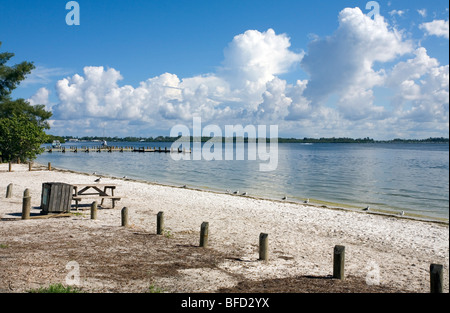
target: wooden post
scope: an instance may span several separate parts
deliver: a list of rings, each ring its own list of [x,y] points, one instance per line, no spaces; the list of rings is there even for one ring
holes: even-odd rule
[[[29,162],[29,171],[32,171],[32,162]]]
[[[91,205],[91,219],[96,220],[97,218],[97,206],[98,206],[96,201],[94,201]]]
[[[200,239],[200,247],[202,247],[207,248],[208,246],[209,225],[209,223],[208,222],[204,222],[201,224]]]
[[[157,235],[162,235],[164,230],[164,212],[159,212],[157,215]]]
[[[13,183],[11,183],[7,186],[6,197],[7,198],[11,198],[12,196],[13,187]]]
[[[126,207],[124,207],[121,212],[122,222],[122,226],[124,227],[128,227],[128,208]]]
[[[430,293],[443,293],[443,265],[439,264],[431,264],[430,267]]]
[[[51,163],[52,162],[48,162],[48,170],[51,171],[52,170]]]
[[[12,164],[10,161],[8,164],[8,171],[11,172],[12,172]]]
[[[269,257],[268,248],[268,234],[264,233],[261,233],[259,237],[259,260],[266,261],[268,261],[268,255]]]
[[[339,279],[342,280],[344,279],[344,275],[345,255],[345,248],[346,247],[337,245],[334,247],[333,268],[333,278]]]
[[[25,220],[30,219],[31,202],[31,198],[29,189],[25,189],[23,197],[22,214],[22,219]]]

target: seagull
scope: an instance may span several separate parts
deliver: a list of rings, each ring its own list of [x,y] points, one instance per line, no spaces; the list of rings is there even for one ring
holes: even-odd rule
[[[228,195],[230,192],[230,190],[227,189],[226,192]]]
[[[188,186],[184,185],[183,184],[182,188],[186,188]]]
[[[403,211],[401,211],[400,215],[403,216],[404,216],[405,212]]]
[[[125,179],[127,179],[127,176],[122,177]]]
[[[245,192],[241,195],[246,196],[247,194],[247,192]]]
[[[371,206],[368,206],[362,210],[366,211],[369,211],[370,207]]]
[[[96,182],[100,182],[101,178],[99,176],[99,178],[94,181]]]
[[[306,204],[310,203],[309,202],[309,198],[305,201],[303,202]]]
[[[233,193],[235,194],[239,194],[239,190],[238,190]]]
[[[287,200],[287,196],[285,196],[281,199],[283,200]]]

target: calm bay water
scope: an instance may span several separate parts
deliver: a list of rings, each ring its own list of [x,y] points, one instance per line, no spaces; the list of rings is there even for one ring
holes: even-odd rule
[[[278,143],[278,168],[271,172],[259,172],[260,159],[256,161],[246,160],[238,161],[174,160],[167,153],[104,153],[44,153],[38,157],[37,162],[44,164],[51,162],[53,166],[78,171],[138,179],[172,185],[180,185],[224,192],[225,190],[245,192],[253,196],[277,199],[287,196],[288,200],[301,202],[308,197],[312,203],[318,200],[363,208],[368,205],[375,209],[397,212],[403,211],[432,217],[449,218],[449,144],[298,144]],[[145,146],[170,147],[171,143],[110,143],[111,145],[140,147]],[[78,143],[77,146],[93,146],[99,143]],[[64,146],[75,146],[71,143]]]

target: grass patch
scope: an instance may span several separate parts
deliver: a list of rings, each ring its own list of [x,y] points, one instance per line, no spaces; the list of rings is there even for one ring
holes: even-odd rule
[[[164,236],[167,238],[171,238],[175,235],[170,231],[164,231]]]
[[[83,216],[88,214],[81,212],[80,212],[71,212],[70,214],[74,216]]]
[[[152,293],[163,293],[164,291],[163,289],[152,284],[152,285],[149,286],[149,291],[147,292]]]
[[[31,293],[81,293],[81,290],[78,288],[70,286],[65,286],[60,283],[56,284],[53,284],[47,287],[43,287],[36,289],[32,289],[27,292]]]

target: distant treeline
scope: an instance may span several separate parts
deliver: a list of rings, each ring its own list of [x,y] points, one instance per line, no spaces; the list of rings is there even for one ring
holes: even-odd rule
[[[389,140],[375,140],[368,137],[355,139],[351,138],[334,138],[336,137],[328,138],[305,138],[301,139],[293,138],[278,138],[278,143],[449,143],[449,138],[437,137],[439,138],[415,139],[398,139],[400,138]],[[107,141],[108,143],[117,142],[173,142],[179,139],[181,137],[169,137],[165,136],[151,137],[125,137],[121,138],[117,137],[83,137],[61,136],[57,136],[49,135],[48,144],[55,140],[59,140],[62,144],[70,140],[87,141]],[[248,138],[234,137],[232,141],[241,141],[248,142]],[[201,142],[205,142],[211,140],[213,137],[201,137]],[[193,136],[184,138],[187,141],[193,141]],[[220,137],[215,139],[220,141]],[[225,141],[224,137],[221,141]]]

